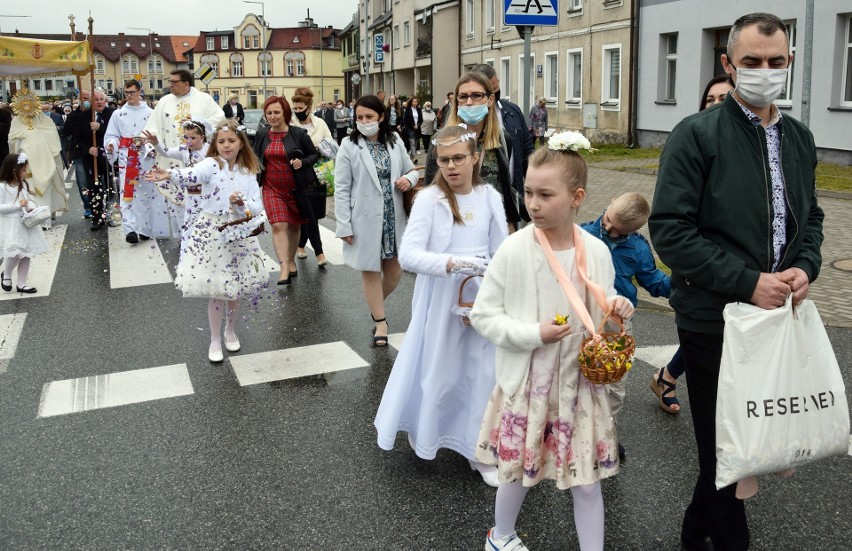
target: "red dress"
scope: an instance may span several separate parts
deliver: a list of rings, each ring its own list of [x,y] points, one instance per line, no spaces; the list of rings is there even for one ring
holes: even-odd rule
[[[298,210],[295,194],[296,183],[292,167],[290,165],[283,142],[286,132],[269,131],[269,137],[270,141],[264,152],[263,162],[265,170],[263,176],[262,196],[265,210],[270,223],[303,224],[309,222],[301,216]]]

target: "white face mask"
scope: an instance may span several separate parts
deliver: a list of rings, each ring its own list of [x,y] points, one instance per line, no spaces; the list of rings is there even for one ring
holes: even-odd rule
[[[372,137],[376,135],[379,131],[379,122],[363,123],[357,122],[356,125],[359,132],[363,135],[367,137]]]
[[[782,93],[787,80],[788,69],[756,69],[736,68],[736,85],[735,90],[743,101],[756,107],[764,107],[775,101]]]

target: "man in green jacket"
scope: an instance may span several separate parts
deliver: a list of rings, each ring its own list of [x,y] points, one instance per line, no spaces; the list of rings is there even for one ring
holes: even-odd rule
[[[749,535],[743,501],[735,496],[735,485],[715,490],[715,411],[724,324],[722,312],[727,302],[748,302],[766,309],[778,308],[792,292],[794,304],[802,301],[820,270],[823,213],[817,203],[815,188],[816,152],[812,134],[803,124],[780,112],[774,102],[784,88],[790,61],[789,38],[784,23],[774,15],[756,12],[742,17],[733,24],[722,64],[737,86],[723,103],[684,119],[674,128],[663,151],[649,227],[653,243],[662,261],[673,269],[670,303],[675,310],[679,338],[685,361],[690,403],[699,456],[699,477],[682,525],[681,538],[684,549],[726,551],[748,549]]]

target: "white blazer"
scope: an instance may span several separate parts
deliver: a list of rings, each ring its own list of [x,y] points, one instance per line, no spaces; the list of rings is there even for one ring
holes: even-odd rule
[[[417,194],[403,241],[404,245],[400,249],[399,260],[402,267],[407,271],[439,277],[450,277],[445,268],[451,255],[444,253],[449,246],[454,222],[449,204],[442,190],[436,185],[430,185]],[[508,235],[507,224],[501,196],[490,184],[475,185],[473,193],[486,193],[493,216],[489,228],[489,252],[492,258],[497,249]]]
[[[356,144],[347,137],[341,144],[336,160],[335,173],[335,214],[337,219],[336,236],[340,238],[353,236],[352,244],[343,243],[343,257],[345,264],[359,271],[381,272],[381,250],[384,209],[383,195],[376,168],[363,135]],[[403,175],[414,185],[418,183],[419,176],[400,137],[394,133],[394,147],[386,145],[391,161],[391,184]],[[397,251],[399,252],[407,220],[403,207],[403,193],[394,186],[394,213],[397,243]]]

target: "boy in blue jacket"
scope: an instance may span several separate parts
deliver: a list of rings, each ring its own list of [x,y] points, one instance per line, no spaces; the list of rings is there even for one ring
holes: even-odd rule
[[[670,277],[657,267],[650,244],[638,231],[647,223],[650,213],[650,207],[646,199],[639,193],[629,192],[614,199],[609,206],[596,220],[582,224],[583,229],[602,240],[610,249],[616,274],[615,281],[615,288],[618,294],[630,300],[635,307],[637,303],[637,289],[633,282],[634,276],[639,285],[655,297],[669,297],[671,289]],[[674,394],[677,378],[684,372],[679,350],[668,366],[661,369],[655,376],[651,383],[651,387],[658,396],[660,408],[669,413],[677,413],[680,408],[678,400]],[[623,387],[613,389],[617,401],[623,399]]]

